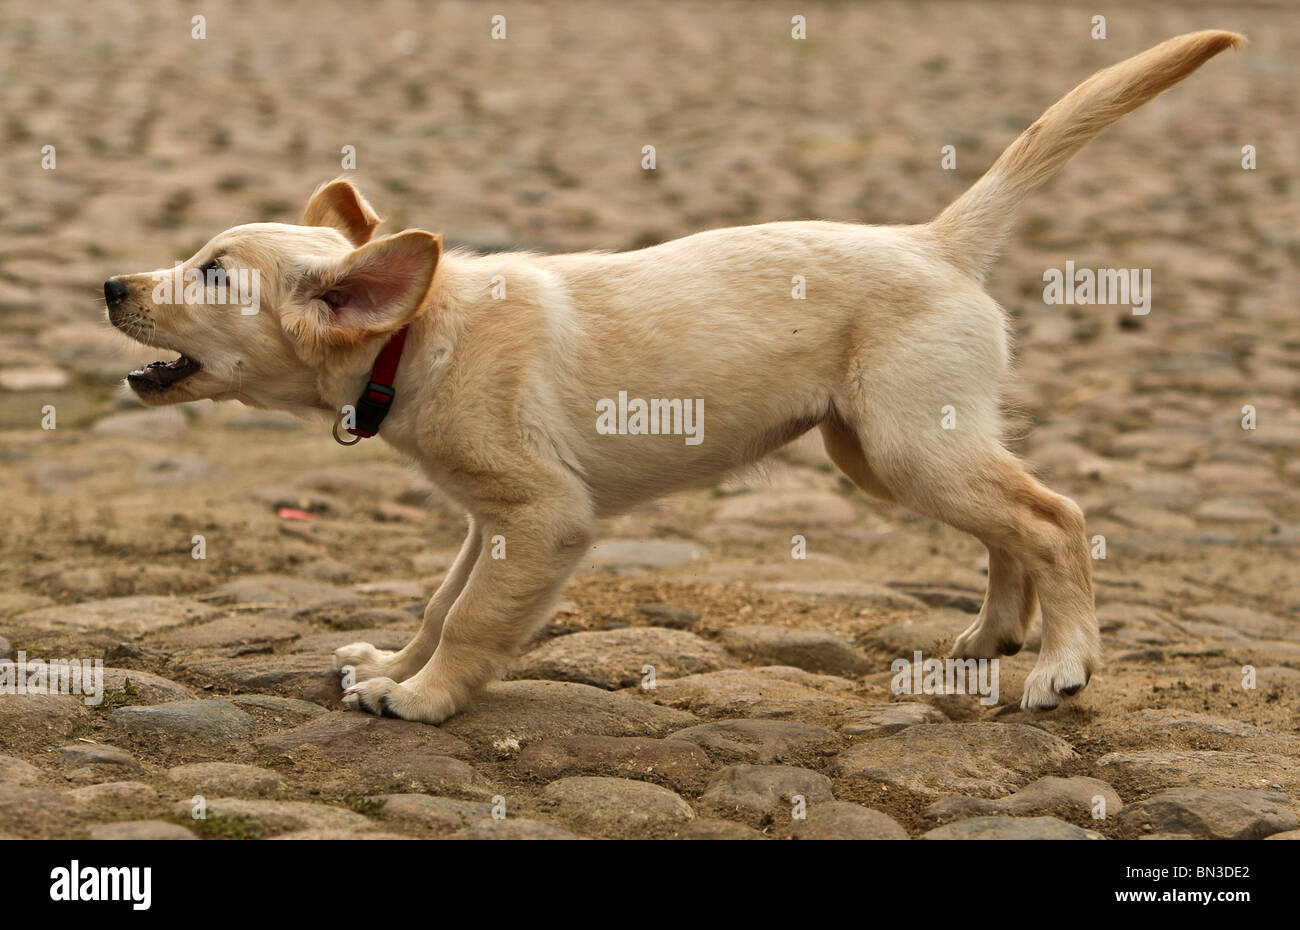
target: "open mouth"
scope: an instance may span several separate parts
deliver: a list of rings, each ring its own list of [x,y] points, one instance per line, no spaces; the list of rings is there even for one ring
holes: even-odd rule
[[[201,365],[196,361],[182,354],[180,357],[170,362],[156,361],[141,369],[130,372],[127,377],[128,382],[134,389],[142,391],[162,391],[180,382],[201,370]]]

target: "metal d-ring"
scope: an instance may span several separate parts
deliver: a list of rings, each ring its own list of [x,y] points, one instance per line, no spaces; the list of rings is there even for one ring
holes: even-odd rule
[[[354,436],[351,441],[345,441],[340,435],[341,420],[334,420],[332,431],[335,441],[344,446],[353,446],[360,442],[363,437],[359,436]]]

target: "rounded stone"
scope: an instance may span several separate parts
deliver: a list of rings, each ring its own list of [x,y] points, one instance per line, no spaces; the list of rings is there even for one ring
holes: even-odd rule
[[[1019,817],[992,816],[972,818],[936,828],[922,835],[921,840],[1094,840],[1105,839],[1101,834],[1078,827],[1053,817]]]
[[[1026,781],[1028,777],[1071,761],[1077,756],[1069,743],[1047,732],[1025,724],[979,721],[970,723],[918,724],[889,736],[861,742],[840,753],[835,763],[839,774],[847,778],[875,781],[923,795],[962,793],[987,797],[1005,795]]]
[[[676,788],[689,787],[699,782],[713,766],[707,754],[697,745],[683,740],[664,740],[642,737],[574,736],[542,741],[530,745],[523,750],[518,761],[519,771],[526,775],[548,781],[564,776],[585,775],[635,776]]]
[[[14,757],[6,756],[0,756],[0,782],[22,786],[32,786],[38,784],[42,777],[39,769],[29,763]]]
[[[766,839],[765,835],[754,828],[732,821],[710,818],[698,818],[680,827],[673,838],[681,840],[758,840]]]
[[[135,737],[166,739],[181,739],[212,746],[227,745],[252,734],[256,727],[252,717],[232,704],[216,700],[189,700],[156,705],[119,708],[111,712],[110,719],[123,730]]]
[[[700,799],[701,809],[725,817],[737,818],[756,824],[794,819],[796,812],[814,803],[834,800],[831,781],[823,775],[800,767],[781,765],[734,765],[721,770],[710,782]]]
[[[793,666],[812,672],[839,675],[864,675],[873,669],[873,663],[844,638],[824,631],[793,629],[768,625],[749,625],[728,628],[721,633],[721,642],[727,650],[746,660],[768,665]]]
[[[722,648],[689,632],[655,627],[631,627],[622,629],[573,633],[558,637],[523,655],[516,663],[513,674],[518,678],[555,680],[577,682],[611,690],[634,685],[644,680],[650,668],[656,678],[669,678],[733,667],[735,663]]]
[[[671,733],[669,739],[696,743],[712,754],[724,760],[767,764],[785,761],[790,755],[821,750],[835,743],[835,735],[825,728],[797,721],[757,719],[732,719],[710,722]]]
[[[687,713],[579,683],[529,680],[501,682],[491,685],[462,711],[443,723],[441,728],[481,748],[491,748],[513,742],[519,746],[542,739],[583,734],[613,736],[654,736],[695,723],[696,719]]]
[[[404,821],[437,830],[456,830],[475,823],[492,819],[492,804],[414,793],[376,795],[371,799],[383,803],[377,812],[382,819]]]
[[[82,804],[104,804],[116,807],[150,804],[157,802],[158,794],[153,788],[146,784],[136,781],[117,781],[98,783],[67,791],[67,796]]]
[[[546,822],[524,818],[515,819],[495,820],[489,819],[474,823],[452,835],[450,839],[471,840],[577,840],[582,838],[569,831]]]
[[[909,838],[905,829],[889,816],[879,811],[852,803],[839,801],[829,801],[808,804],[804,819],[794,821],[791,837],[800,840],[905,840]]]
[[[81,697],[59,694],[24,694],[0,693],[0,731],[9,741],[22,734],[38,739],[53,737],[63,739],[83,733],[89,712]]]
[[[273,795],[285,786],[276,774],[268,769],[243,764],[223,762],[204,762],[181,765],[171,768],[168,772],[169,779],[188,791],[207,795],[264,797]]]
[[[249,837],[290,831],[316,829],[357,831],[370,829],[370,821],[362,815],[345,809],[311,802],[222,798],[206,798],[202,809],[203,817],[194,818],[195,807],[192,798],[177,802],[172,809],[174,816],[194,821],[197,830],[204,820],[217,820],[238,825]]]
[[[926,816],[942,821],[978,815],[1007,814],[1020,816],[1058,812],[1084,818],[1091,817],[1097,810],[1106,818],[1117,816],[1123,807],[1122,800],[1112,786],[1098,779],[1079,776],[1067,778],[1048,776],[1030,783],[1006,797],[994,799],[960,796],[944,798],[925,809]]]
[[[847,713],[861,704],[851,693],[854,686],[851,681],[837,676],[816,675],[793,667],[772,666],[755,669],[722,670],[658,682],[656,688],[643,693],[659,704],[687,708],[693,713],[709,716],[785,717],[797,714],[836,715]]]
[[[195,840],[199,838],[192,832],[174,823],[155,820],[126,821],[94,825],[89,828],[89,838],[93,840],[125,840],[130,841],[153,840]]]
[[[661,835],[676,825],[692,820],[695,815],[690,805],[675,793],[665,788],[646,782],[606,777],[577,776],[561,779],[548,785],[541,795],[553,808],[557,816],[573,825],[579,832],[609,839],[639,839]]]
[[[1121,816],[1121,824],[1133,832],[1143,831],[1188,834],[1196,838],[1228,840],[1257,839],[1297,828],[1297,816],[1287,809],[1288,796],[1278,792],[1224,788],[1174,788],[1128,806]]]

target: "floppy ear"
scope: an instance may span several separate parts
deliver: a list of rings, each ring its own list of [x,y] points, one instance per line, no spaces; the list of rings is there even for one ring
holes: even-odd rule
[[[365,244],[336,263],[310,270],[301,276],[281,320],[287,331],[303,340],[337,346],[355,345],[373,337],[391,333],[410,321],[420,308],[430,288],[441,251],[441,237],[419,230],[409,230]]]
[[[311,197],[300,222],[303,226],[323,226],[337,228],[356,248],[369,242],[381,220],[374,210],[350,182],[343,179],[337,179],[318,188]]]

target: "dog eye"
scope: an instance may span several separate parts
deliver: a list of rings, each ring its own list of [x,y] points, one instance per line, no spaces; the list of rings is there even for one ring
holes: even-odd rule
[[[205,275],[210,271],[221,270],[221,265],[218,259],[214,258],[199,269],[201,274]]]

